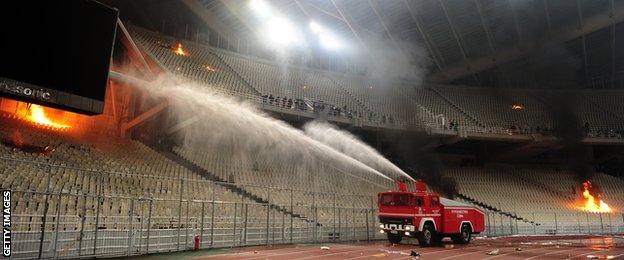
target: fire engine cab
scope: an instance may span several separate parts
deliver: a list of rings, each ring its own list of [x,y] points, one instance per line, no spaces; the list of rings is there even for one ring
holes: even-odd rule
[[[440,197],[438,193],[428,192],[426,184],[418,180],[415,192],[409,192],[405,183],[399,183],[399,191],[391,191],[378,194],[379,217],[380,223],[379,227],[381,233],[385,233],[390,243],[399,243],[403,237],[413,237],[417,238],[421,246],[427,246],[441,242],[444,237],[450,237],[454,243],[466,244],[470,242],[472,235],[483,232],[485,227],[485,216],[482,211],[471,205]]]

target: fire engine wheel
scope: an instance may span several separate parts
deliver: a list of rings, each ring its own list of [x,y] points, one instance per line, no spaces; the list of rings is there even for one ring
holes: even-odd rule
[[[430,223],[425,223],[427,224],[424,224],[423,228],[418,237],[419,244],[422,246],[431,246],[431,245],[436,243],[438,234],[437,236],[435,229]]]
[[[393,234],[389,233],[388,232],[387,237],[390,243],[395,244],[399,244],[401,242],[402,238],[403,237],[399,234]]]
[[[459,235],[452,237],[452,241],[457,244],[468,244],[471,240],[472,231],[470,226],[466,224],[464,224],[463,226],[462,224],[461,232]]]

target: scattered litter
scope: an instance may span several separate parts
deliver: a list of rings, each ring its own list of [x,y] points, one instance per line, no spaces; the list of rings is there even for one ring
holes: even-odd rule
[[[506,244],[507,246],[511,246],[513,244],[511,242],[507,242]]]
[[[556,245],[556,248],[560,248],[560,246],[558,245]]]
[[[486,254],[489,255],[498,255],[499,253],[499,249],[495,249],[490,251]]]
[[[522,251],[523,249],[519,247],[517,247],[516,246],[515,251]]]
[[[398,251],[393,251],[382,249],[381,251],[385,252],[386,254],[390,254],[405,255],[405,256],[410,255],[406,252]]]
[[[331,247],[325,246],[321,246],[321,250],[329,250],[330,248]]]
[[[383,257],[387,256],[387,255],[383,253],[381,253],[372,255],[374,257]]]
[[[410,254],[410,256],[419,257],[421,256],[420,253],[412,250]]]
[[[595,255],[587,255],[587,259],[598,259],[599,257]]]
[[[258,254],[258,251],[254,250],[256,251],[253,251],[254,254]]]
[[[454,245],[452,244],[446,244],[443,246],[447,249],[450,249],[454,248]]]
[[[608,259],[615,259],[615,256],[611,255],[609,255],[605,258]]]

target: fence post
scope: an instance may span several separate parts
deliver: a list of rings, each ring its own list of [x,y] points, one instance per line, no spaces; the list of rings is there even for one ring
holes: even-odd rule
[[[151,228],[152,210],[153,204],[153,200],[151,197],[149,201],[148,219],[147,234],[146,249],[146,253],[149,253],[150,233]]]
[[[182,204],[184,189],[183,190],[184,183],[184,179],[180,178],[180,190],[179,188],[180,195],[179,193],[178,217],[177,226],[178,224],[177,237],[177,244],[176,251],[179,251],[180,249],[180,242],[181,224]]]
[[[332,215],[333,220],[332,225],[332,241],[335,241],[336,237],[336,195],[334,194],[332,194]]]
[[[611,215],[609,212],[608,216],[609,220],[609,225],[610,235],[613,235],[612,223],[611,219]]]
[[[38,258],[40,259],[42,258],[43,250],[43,245],[45,237],[45,230],[47,218],[48,209],[49,205],[50,187],[51,183],[52,171],[51,165],[48,169],[48,175],[45,194],[44,207],[43,217],[42,221],[39,247],[38,254]]]
[[[370,226],[368,215],[368,210],[364,209],[364,213],[366,222],[366,238],[369,243],[370,241],[370,228],[369,224]]]
[[[211,206],[211,220],[210,239],[210,246],[212,249],[214,242],[214,231],[215,209],[214,190],[213,190]]]
[[[243,244],[246,245],[248,229],[248,205],[246,202],[244,205],[244,225],[243,234],[242,241],[243,239]]]
[[[591,228],[589,220],[588,214],[586,211],[585,215],[586,213],[586,217],[587,229],[588,227],[587,232],[588,234],[591,233]]]
[[[267,188],[267,192],[266,215],[266,244],[269,245],[270,245],[270,239],[269,241],[270,235],[270,190],[268,186]]]
[[[534,234],[537,234],[537,223],[534,211],[532,214],[533,218],[533,222],[534,222],[533,224]]]
[[[83,195],[84,197],[84,201],[82,209],[82,214],[80,230],[79,234],[78,256],[81,256],[82,254],[82,247],[84,235],[84,227],[86,219],[86,207],[87,195]]]
[[[99,183],[99,187],[97,200],[96,211],[95,227],[94,236],[94,240],[93,255],[96,255],[97,251],[98,232],[99,228],[99,220],[101,204],[103,203],[103,199],[102,195],[103,191],[102,190],[103,181],[104,180],[100,179]],[[104,178],[105,177],[101,177],[99,178]]]
[[[496,216],[494,212],[491,212],[492,216],[492,227],[493,231],[492,231],[494,236],[498,235],[497,234],[496,223]]]
[[[282,233],[281,236],[282,240],[281,238],[281,243],[284,244],[285,242],[285,214],[281,214],[282,216],[282,222],[281,229]],[[280,208],[282,208],[282,205],[279,205]]]
[[[352,215],[353,231],[353,241],[354,241],[358,240],[356,238],[356,209],[354,208],[352,208]]]
[[[313,232],[313,237],[314,243],[317,243],[317,232],[316,227],[317,222],[316,213],[316,193],[312,192],[313,199],[312,201],[311,210],[311,214],[314,219],[313,220],[312,224],[314,225],[312,230]]]
[[[519,234],[520,233],[518,227],[518,220],[519,219],[515,218],[515,222],[516,234]],[[516,211],[516,216],[518,216],[517,212]]]
[[[556,213],[552,213],[554,214],[555,230],[555,234],[558,234],[558,224],[557,215]]]
[[[199,236],[200,244],[201,246],[201,242],[202,244],[204,240],[203,240],[204,222],[205,212],[205,201],[202,200],[201,203],[201,215],[200,224],[200,228],[199,232],[200,232]]]
[[[294,235],[293,226],[294,209],[293,206],[293,190],[291,187],[290,192],[290,213],[291,211],[290,218],[290,241],[291,245],[293,241],[293,233]]]
[[[604,227],[602,213],[599,213],[600,222],[601,228],[601,234],[604,234]]]
[[[232,246],[235,246],[236,244],[236,228],[237,216],[238,204],[236,201],[234,204],[234,214],[233,229]]]
[[[133,221],[134,199],[131,198],[130,201],[129,221],[128,238],[128,242],[127,255],[130,255],[132,244],[132,237],[133,225]]]
[[[371,212],[371,222],[373,222],[373,230],[376,230],[378,229],[374,228],[378,225],[377,224],[375,221],[375,196],[371,196],[371,201],[370,199],[371,206],[370,204]],[[375,231],[373,232],[373,236],[374,235],[378,233]],[[381,221],[380,222],[381,224]]]
[[[61,192],[59,192],[58,199],[59,200],[57,204],[56,213],[55,234],[54,248],[53,250],[54,258],[57,258],[58,239],[59,233],[60,216],[61,204],[60,206],[62,200],[62,196]]]
[[[486,212],[486,228],[487,226],[486,231],[487,233],[486,234],[488,237],[491,236],[491,231],[490,216],[490,212]]]

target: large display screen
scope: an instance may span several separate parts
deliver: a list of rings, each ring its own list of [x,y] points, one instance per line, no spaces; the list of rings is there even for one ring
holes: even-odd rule
[[[108,76],[115,36],[118,10],[95,1],[87,0],[68,0],[54,1],[21,0],[17,1],[0,1],[0,9],[5,14],[0,16],[0,95],[19,100],[91,115],[103,113]]]

